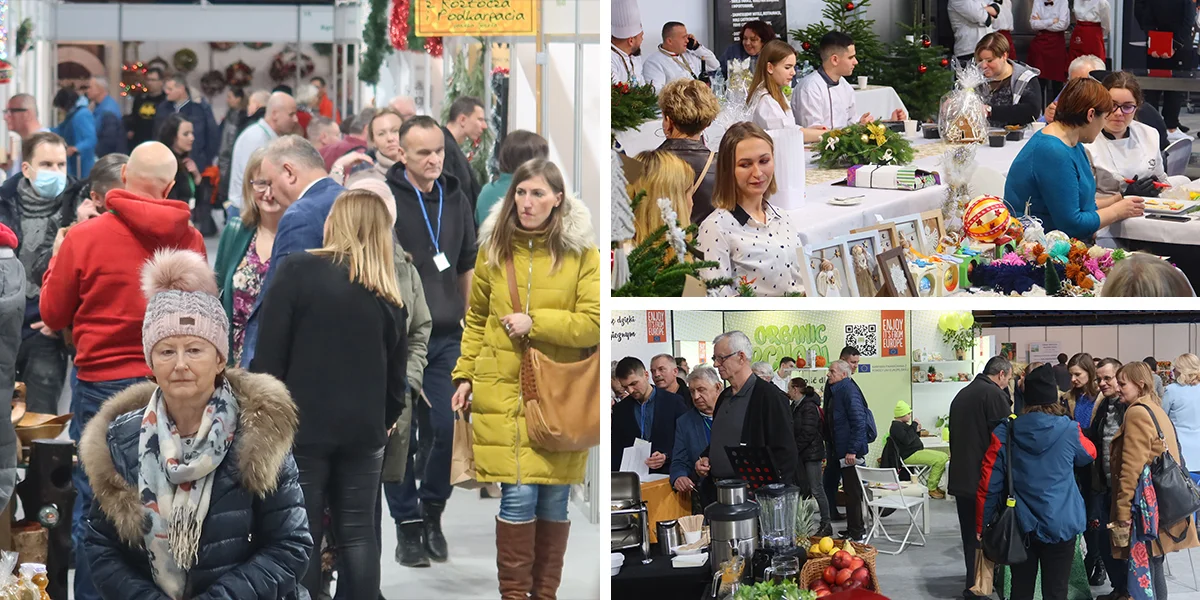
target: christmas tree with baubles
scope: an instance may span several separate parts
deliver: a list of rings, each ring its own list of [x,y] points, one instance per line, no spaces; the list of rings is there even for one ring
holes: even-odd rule
[[[937,120],[941,98],[953,88],[954,75],[946,48],[931,43],[932,24],[922,21],[919,15],[915,15],[913,26],[901,25],[907,32],[907,36],[892,44],[886,61],[891,67],[884,72],[878,83],[893,87],[908,110],[909,118],[921,121],[932,121]]]
[[[872,0],[823,0],[822,21],[813,23],[802,29],[792,30],[789,35],[800,43],[799,62],[808,62],[814,70],[822,65],[819,52],[820,40],[826,34],[832,31],[842,32],[848,35],[854,40],[857,59],[859,63],[855,69],[855,76],[866,76],[874,79],[882,76],[887,67],[885,63],[886,49],[873,29],[875,21],[864,16]]]

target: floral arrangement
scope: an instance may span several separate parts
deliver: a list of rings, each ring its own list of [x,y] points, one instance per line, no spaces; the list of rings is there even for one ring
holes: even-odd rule
[[[247,87],[251,84],[253,76],[253,70],[249,65],[240,60],[226,67],[225,74],[225,79],[227,84],[233,86]]]
[[[980,332],[970,311],[955,313],[947,313],[939,316],[938,327],[943,333],[943,341],[954,349],[961,360],[967,350],[974,347],[975,336]]]
[[[658,97],[651,84],[632,86],[624,82],[618,82],[611,85],[611,129],[615,133],[638,128],[645,122],[659,117],[660,113],[657,104]]]
[[[818,166],[825,169],[844,168],[855,165],[871,164],[875,165],[908,164],[913,160],[913,151],[910,142],[900,135],[877,121],[869,124],[854,124],[824,133],[818,143]]]
[[[1047,240],[1049,247],[1037,242],[1027,242],[1021,246],[1019,258],[1029,264],[1041,266],[1051,262],[1063,265],[1062,280],[1086,291],[1094,290],[1096,284],[1104,281],[1108,273],[1115,264],[1126,257],[1126,252],[1121,249],[1112,250],[1097,246],[1091,247],[1079,240],[1064,241],[1057,236],[1052,240]]]

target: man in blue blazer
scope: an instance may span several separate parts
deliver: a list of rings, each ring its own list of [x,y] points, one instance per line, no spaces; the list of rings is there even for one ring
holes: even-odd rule
[[[688,410],[688,404],[679,396],[655,387],[642,361],[633,357],[626,357],[617,363],[616,376],[629,395],[612,409],[612,471],[619,471],[624,449],[633,446],[636,439],[643,439],[651,442],[651,454],[646,464],[652,473],[670,474],[671,457],[674,448],[676,420]]]
[[[687,383],[694,409],[687,411],[676,420],[675,442],[671,458],[670,479],[672,487],[677,491],[691,493],[693,501],[693,514],[701,514],[708,500],[715,501],[715,488],[708,478],[700,476],[696,470],[696,463],[703,456],[707,455],[711,440],[711,433],[715,404],[723,389],[723,382],[716,370],[708,365],[700,365],[687,376]]]
[[[158,106],[153,128],[156,139],[167,118],[172,114],[179,113],[194,125],[194,144],[190,156],[201,172],[214,162],[219,149],[220,139],[220,132],[210,105],[203,102],[192,102],[187,86],[186,79],[182,74],[176,74],[167,79],[163,89],[167,99]]]
[[[327,176],[322,158],[314,146],[302,137],[294,134],[274,139],[267,147],[261,170],[261,177],[271,182],[273,198],[287,209],[278,225],[269,267],[254,309],[247,323],[243,347],[242,368],[249,368],[254,355],[257,338],[258,314],[274,273],[282,260],[291,254],[321,247],[324,240],[324,224],[338,195],[346,189]]]

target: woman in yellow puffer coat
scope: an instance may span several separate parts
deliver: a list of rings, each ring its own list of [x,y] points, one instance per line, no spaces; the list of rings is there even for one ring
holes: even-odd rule
[[[496,523],[497,564],[501,598],[553,600],[560,581],[570,522],[567,516],[569,485],[584,481],[587,452],[552,452],[533,447],[528,438],[518,389],[522,347],[526,342],[557,362],[576,362],[599,343],[600,260],[588,208],[565,192],[561,171],[551,162],[535,158],[518,167],[505,198],[495,206],[481,228],[479,250],[459,359],[452,376],[458,388],[451,403],[454,409],[471,408],[476,472],[478,480],[502,484],[501,510]],[[522,307],[513,307],[505,268],[511,258]]]

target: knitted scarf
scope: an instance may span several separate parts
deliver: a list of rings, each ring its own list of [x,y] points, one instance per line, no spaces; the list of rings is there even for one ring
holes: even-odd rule
[[[161,389],[155,390],[142,419],[139,440],[139,465],[138,484],[149,526],[143,540],[150,559],[154,581],[167,595],[176,600],[184,598],[187,571],[195,565],[202,526],[208,512],[214,472],[225,457],[234,439],[240,407],[227,382],[216,390],[204,411],[198,433],[188,441],[182,440],[176,425],[167,412]]]
[[[59,211],[61,204],[57,197],[44,198],[34,189],[28,179],[22,179],[17,185],[18,201],[20,208],[22,236],[18,257],[25,269],[26,273],[35,273],[35,264],[38,260],[47,236],[54,237],[60,224]],[[40,292],[40,282],[29,278],[26,291],[26,298],[36,298]]]

